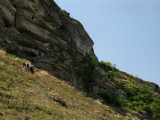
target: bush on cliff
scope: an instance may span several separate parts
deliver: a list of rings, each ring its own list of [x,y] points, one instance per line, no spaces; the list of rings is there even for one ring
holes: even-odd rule
[[[92,87],[93,81],[94,83],[94,79],[96,72],[95,68],[96,70],[96,68],[99,64],[99,62],[96,56],[91,56],[87,55],[83,57],[81,61],[82,66],[79,66],[79,68],[78,73],[83,80],[83,84],[85,88],[87,91],[88,92],[90,92]]]

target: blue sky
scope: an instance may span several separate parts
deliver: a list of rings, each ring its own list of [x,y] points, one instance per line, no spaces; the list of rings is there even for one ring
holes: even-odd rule
[[[80,21],[94,42],[94,49],[95,53],[100,61],[110,61],[114,64],[116,64],[117,68],[123,71],[143,79],[149,81],[156,83],[160,86],[160,0],[55,0],[56,3],[63,9],[70,13],[70,16]]]

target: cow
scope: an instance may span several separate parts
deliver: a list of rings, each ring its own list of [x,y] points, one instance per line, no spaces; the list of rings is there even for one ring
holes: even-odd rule
[[[33,66],[27,63],[23,63],[22,69],[24,70],[22,71],[27,71],[32,73],[33,75],[34,73]]]

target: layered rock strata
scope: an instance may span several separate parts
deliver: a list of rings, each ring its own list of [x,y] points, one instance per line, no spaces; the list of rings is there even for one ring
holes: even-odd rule
[[[8,51],[9,52],[28,59],[37,67],[46,70],[51,74],[63,79],[80,88],[84,88],[85,81],[80,77],[77,74],[78,65],[84,56],[87,55],[94,56],[93,46],[93,42],[87,33],[84,29],[80,22],[70,17],[66,11],[60,9],[58,5],[52,0],[0,0],[0,48]],[[118,86],[111,82],[105,80],[98,76],[92,80],[92,88],[93,92],[98,93],[110,93],[114,95],[119,94],[123,94],[123,91]],[[149,87],[159,92],[159,87],[154,84],[148,84]],[[97,72],[104,72],[104,69],[100,68],[97,68]],[[143,83],[143,80],[137,79],[141,83]],[[125,73],[125,76],[129,75]],[[126,79],[125,77],[121,79]]]
[[[32,61],[35,66],[44,69],[48,71],[54,75],[70,81],[78,85],[74,67],[76,63],[81,60],[83,56],[87,54],[94,55],[93,48],[93,42],[80,23],[76,20],[70,17],[66,11],[60,9],[54,1],[50,0],[0,0],[0,46],[8,51],[8,52],[13,53],[26,58]]]

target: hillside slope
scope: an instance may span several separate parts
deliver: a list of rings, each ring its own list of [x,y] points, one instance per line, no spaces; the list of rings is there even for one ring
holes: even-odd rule
[[[151,119],[159,120],[160,116],[160,90],[159,86],[153,83],[145,81],[141,79],[128,74],[119,70],[109,62],[98,61],[98,59],[94,53],[92,40],[84,29],[80,22],[70,17],[69,13],[62,9],[52,0],[0,0],[0,49],[2,49],[0,55],[0,115],[1,119],[31,119],[36,120],[47,119],[66,119],[93,120],[98,119],[103,120],[136,119],[153,120]],[[21,67],[23,62],[27,62],[35,66],[35,75],[31,75],[30,73],[23,72]],[[6,51],[12,54],[5,54]]]
[[[65,82],[62,81],[55,77],[50,75],[46,72],[35,68],[35,74],[33,75],[27,72],[23,72],[21,66],[23,62],[30,62],[26,60],[15,56],[16,55],[6,54],[4,50],[0,50],[0,55],[1,53],[0,60],[0,119],[3,120],[61,120],[73,120],[71,119],[78,120],[139,120],[142,116],[136,112],[127,108],[120,108],[107,105],[101,103],[100,101],[87,96],[88,95],[76,89]]]

